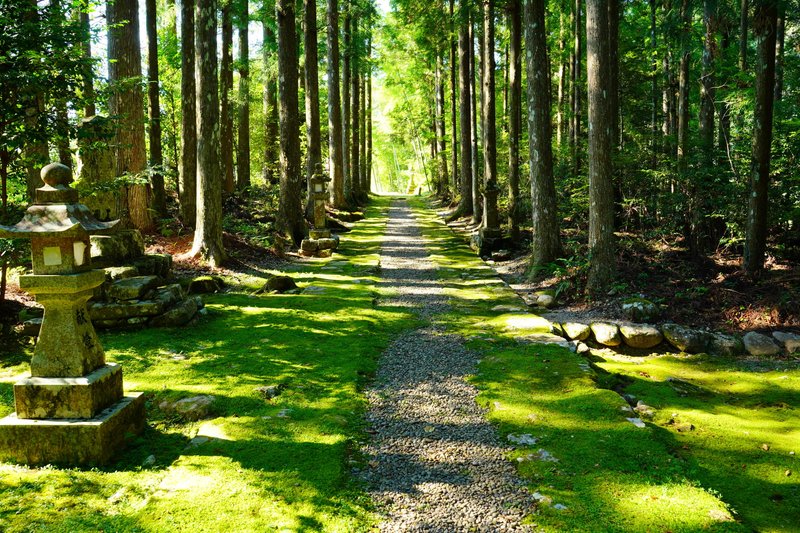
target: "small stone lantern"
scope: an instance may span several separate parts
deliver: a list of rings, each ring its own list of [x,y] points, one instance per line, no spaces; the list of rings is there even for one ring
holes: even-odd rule
[[[45,185],[36,191],[36,203],[29,207],[22,221],[14,226],[0,226],[0,238],[31,238],[33,274],[20,276],[20,287],[35,296],[44,309],[44,316],[31,363],[31,377],[14,384],[16,413],[0,420],[0,459],[32,464],[58,463],[67,464],[100,464],[108,461],[115,450],[124,444],[125,435],[140,433],[144,427],[144,400],[140,392],[124,397],[120,365],[105,362],[105,356],[90,319],[86,304],[96,288],[105,281],[105,272],[91,269],[89,235],[108,234],[116,229],[118,221],[102,222],[97,220],[85,205],[78,203],[78,192],[70,187],[72,176],[69,168],[59,163],[53,163],[43,168],[41,174]]]
[[[497,205],[497,199],[500,191],[495,181],[488,182],[482,194],[484,200],[483,221],[483,225],[480,231],[482,237],[484,241],[499,239],[502,235],[499,223]]]
[[[338,236],[332,236],[330,229],[326,228],[326,221],[327,217],[325,204],[328,197],[327,184],[329,179],[324,172],[321,164],[317,163],[314,173],[310,179],[311,194],[313,203],[314,221],[314,229],[310,230],[308,239],[304,239],[301,244],[301,254],[306,256],[329,257],[338,246]]]

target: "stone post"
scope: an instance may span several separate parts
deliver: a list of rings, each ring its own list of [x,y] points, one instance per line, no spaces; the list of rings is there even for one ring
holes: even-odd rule
[[[97,115],[82,119],[78,131],[79,163],[79,177],[82,187],[86,192],[82,194],[82,201],[92,212],[97,219],[107,221],[119,218],[120,214],[119,205],[120,195],[111,184],[116,174],[113,152],[111,145],[115,136],[114,124],[108,117]]]

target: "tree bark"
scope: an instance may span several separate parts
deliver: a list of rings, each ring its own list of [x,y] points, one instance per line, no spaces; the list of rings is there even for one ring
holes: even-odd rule
[[[747,71],[748,66],[747,62],[748,42],[748,22],[749,0],[741,0],[740,9],[740,22],[739,45],[739,70],[743,73]]]
[[[751,194],[749,196],[744,265],[747,272],[754,273],[763,269],[766,250],[768,211],[768,195],[773,124],[773,109],[775,85],[775,70],[778,12],[776,0],[756,0],[753,22],[753,29],[757,42],[755,93],[755,103],[753,125],[752,159],[750,177]]]
[[[249,76],[249,4],[247,0],[240,1],[238,33],[239,45],[239,59],[238,63],[239,79],[239,109],[237,159],[237,189],[242,190],[250,185],[251,166],[250,161],[250,109]]]
[[[438,161],[437,192],[440,197],[447,196],[447,186],[450,181],[448,171],[445,123],[444,82],[443,64],[441,53],[437,52],[435,67],[435,133]]]
[[[580,152],[579,147],[581,135],[582,110],[581,97],[581,91],[582,35],[584,28],[582,22],[581,11],[583,0],[575,0],[573,7],[573,30],[574,42],[572,55],[571,74],[571,125],[570,130],[572,163],[574,174],[577,175],[580,173]]]
[[[519,160],[519,144],[521,125],[521,49],[522,31],[521,18],[521,0],[510,0],[509,5],[509,73],[508,78],[509,106],[508,121],[509,145],[508,216],[509,236],[513,242],[517,242],[519,238],[519,213],[520,209],[519,186],[520,169]]]
[[[784,81],[784,59],[786,16],[786,4],[782,3],[779,8],[779,12],[777,25],[776,46],[775,86],[774,101],[782,101]]]
[[[142,78],[138,0],[107,5],[107,19],[110,27],[108,41],[109,81],[116,86],[109,103],[111,114],[121,117],[119,122],[115,141],[116,149],[116,176],[131,175],[140,175],[146,168],[143,97],[139,82]],[[149,231],[153,225],[150,209],[150,186],[135,184],[128,187],[127,194],[123,194],[127,199],[122,215],[123,223],[128,222],[134,227],[142,231]]]
[[[366,203],[368,200],[368,190],[366,187],[366,109],[366,73],[368,69],[369,43],[365,41],[365,47],[364,64],[361,68],[359,78],[360,100],[359,125],[359,179],[360,183],[359,188],[362,201]]]
[[[587,287],[590,294],[597,295],[604,293],[615,275],[615,250],[613,228],[613,200],[611,154],[611,104],[609,100],[609,75],[608,10],[604,0],[587,0],[586,32],[587,36],[587,74],[589,121],[589,142],[588,146],[590,211],[589,216],[589,250],[590,264]]]
[[[471,186],[473,201],[472,223],[476,225],[481,223],[483,212],[481,195],[480,156],[478,139],[479,133],[483,135],[484,127],[481,116],[480,131],[478,125],[479,111],[483,108],[477,104],[483,97],[481,69],[483,65],[483,40],[477,35],[478,47],[478,57],[475,52],[476,26],[473,15],[470,25],[470,51],[471,115],[472,122],[471,135],[471,158],[472,184]]]
[[[295,245],[299,245],[305,234],[305,229],[301,198],[301,169],[299,137],[297,45],[295,6],[294,0],[276,0],[276,7],[278,46],[278,62],[279,74],[278,78],[280,139],[280,189],[278,223],[278,229],[291,238]]]
[[[270,60],[270,51],[276,48],[274,31],[269,25],[268,20],[262,21],[263,35],[262,53],[264,66],[264,91],[263,100],[265,137],[264,156],[264,167],[263,171],[265,182],[273,186],[279,182],[276,173],[278,163],[278,146],[279,140],[278,119],[277,84],[273,66]]]
[[[568,0],[560,0],[559,23],[559,67],[558,76],[559,80],[558,85],[557,115],[556,119],[557,131],[557,146],[562,146],[568,133],[568,114],[565,109],[568,97],[567,92],[567,80],[570,70],[570,65],[566,51],[566,43],[568,32],[568,21],[569,13]]]
[[[231,96],[233,85],[233,62],[232,51],[233,45],[232,0],[220,0],[222,9],[222,21],[221,54],[219,94],[220,106],[220,144],[221,170],[225,193],[232,193],[235,189],[233,150],[233,114]]]
[[[315,171],[317,164],[321,163],[321,143],[320,120],[318,66],[317,21],[316,0],[304,0],[304,24],[305,72],[306,84],[305,99],[307,138],[308,145],[307,150],[306,175],[308,182],[308,194],[310,199],[312,195],[310,179]]]
[[[91,34],[91,27],[89,13],[81,10],[79,14],[82,33],[82,41],[83,55],[87,62],[83,75],[83,89],[84,117],[90,117],[96,115],[94,84],[93,85],[94,75],[93,68],[91,62],[92,57],[91,44],[92,35]]]
[[[658,117],[659,98],[658,77],[658,58],[657,37],[656,0],[649,0],[650,6],[650,45],[652,57],[651,90],[651,156],[650,169],[655,170],[657,166],[658,155],[660,143],[658,137],[659,130]]]
[[[351,99],[351,136],[350,149],[349,172],[351,178],[353,193],[353,198],[357,204],[363,201],[362,197],[359,161],[360,155],[360,142],[359,138],[360,126],[360,70],[358,48],[358,44],[360,40],[358,28],[358,15],[353,15],[351,21],[351,61],[350,65],[351,71],[350,79],[351,85],[350,95]]]
[[[454,0],[449,0],[449,5],[450,55],[450,86],[451,134],[452,138],[451,145],[451,160],[453,197],[456,197],[459,192],[458,145],[457,85],[457,33],[455,25]]]
[[[195,82],[195,61],[194,52],[195,30],[194,18],[195,0],[181,0],[181,100],[182,120],[181,124],[182,154],[180,165],[180,188],[179,192],[180,208],[180,215],[184,224],[190,227],[195,227],[197,186],[197,148]]]
[[[483,35],[482,102],[483,142],[484,164],[484,198],[483,227],[490,230],[499,229],[497,195],[491,192],[497,190],[497,180],[496,111],[495,82],[495,30],[492,0],[483,0]]]
[[[344,18],[342,61],[342,143],[344,192],[346,201],[349,205],[353,200],[354,188],[350,166],[351,102],[351,61],[352,47],[351,18],[349,0],[345,1],[349,3],[344,8]]]
[[[163,161],[161,131],[161,120],[159,92],[157,25],[156,0],[146,0],[146,28],[148,43],[148,89],[150,161],[153,191],[153,209],[159,218],[166,218],[166,196],[163,171]]]
[[[366,107],[367,127],[366,163],[366,171],[365,175],[366,185],[365,189],[368,194],[371,190],[372,178],[373,137],[372,104],[372,69],[370,69],[367,79],[367,103]]]
[[[681,57],[679,69],[679,87],[678,91],[677,158],[679,172],[685,174],[687,167],[687,161],[689,142],[689,70],[691,51],[689,37],[690,32],[691,8],[688,0],[681,0],[680,16],[681,30],[680,40],[681,52]]]
[[[196,22],[195,57],[195,68],[197,108],[197,203],[196,226],[191,256],[200,258],[213,267],[221,265],[226,258],[222,240],[222,183],[220,179],[219,138],[219,101],[217,69],[217,0],[196,0],[195,17]]]
[[[472,190],[472,147],[471,132],[472,128],[471,109],[471,101],[470,50],[472,43],[470,36],[470,25],[468,13],[468,5],[462,0],[459,8],[460,22],[458,40],[459,77],[459,120],[460,124],[461,190],[461,200],[456,212],[460,216],[472,216],[474,208]]]
[[[615,153],[621,147],[620,126],[619,81],[619,34],[620,12],[620,0],[607,0],[608,12],[608,17],[609,68],[609,103],[611,115],[611,137],[612,149]],[[615,191],[619,191],[620,183],[615,183]],[[621,197],[617,197],[617,201],[621,201]]]
[[[335,208],[340,209],[345,207],[342,143],[342,125],[341,106],[339,86],[339,43],[338,0],[328,0],[327,9],[327,25],[328,61],[327,68],[329,144],[329,173],[332,180],[331,195],[332,204]]]
[[[544,265],[555,261],[561,253],[557,203],[553,173],[551,109],[550,64],[547,52],[547,37],[545,27],[545,0],[525,0],[525,33],[526,65],[528,84],[527,97],[532,214],[533,230],[531,248],[532,253],[531,262],[535,265]]]

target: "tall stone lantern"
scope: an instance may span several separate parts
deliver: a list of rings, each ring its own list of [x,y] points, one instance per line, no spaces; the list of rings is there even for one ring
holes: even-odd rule
[[[321,164],[317,163],[314,173],[310,179],[311,198],[313,202],[314,228],[309,231],[309,238],[302,241],[301,246],[301,254],[305,256],[329,257],[338,246],[339,242],[338,236],[332,236],[331,231],[327,228],[325,203],[328,198],[327,184],[330,180],[323,170]]]
[[[14,385],[15,413],[0,420],[0,459],[32,464],[99,464],[107,462],[116,450],[125,445],[125,436],[140,433],[144,427],[144,399],[141,393],[123,395],[122,368],[107,361],[90,319],[86,304],[96,288],[105,281],[105,272],[91,269],[89,235],[113,233],[119,221],[102,222],[97,220],[85,205],[78,203],[78,192],[70,187],[72,176],[69,168],[59,163],[53,163],[43,168],[41,174],[45,185],[36,191],[36,202],[28,208],[23,219],[14,226],[0,226],[0,238],[31,238],[33,274],[20,276],[20,287],[35,296],[44,309],[43,321],[30,365],[32,374]]]

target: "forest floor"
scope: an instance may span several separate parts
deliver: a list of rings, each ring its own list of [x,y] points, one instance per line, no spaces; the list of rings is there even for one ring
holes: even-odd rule
[[[406,200],[413,214],[401,227],[414,226],[413,255],[391,245],[389,198],[374,198],[365,219],[343,236],[341,249],[330,259],[279,259],[242,240],[235,230],[225,238],[234,259],[226,269],[215,270],[227,280],[226,291],[205,297],[209,314],[193,327],[100,333],[109,360],[123,364],[126,390],[143,391],[148,399],[148,429],[115,462],[102,468],[29,467],[0,463],[0,531],[374,531],[392,517],[391,503],[400,519],[450,515],[448,508],[426,512],[438,499],[423,496],[463,488],[482,477],[481,465],[451,454],[435,454],[437,445],[469,444],[478,423],[458,423],[459,416],[476,414],[468,406],[429,401],[421,410],[405,403],[419,365],[409,368],[408,352],[442,344],[442,359],[460,361],[448,343],[457,343],[471,366],[458,367],[442,382],[461,381],[456,390],[474,387],[481,416],[489,420],[532,501],[523,525],[535,531],[775,531],[792,531],[800,521],[799,448],[800,362],[790,358],[741,358],[659,353],[633,358],[602,349],[580,357],[549,335],[549,323],[535,314],[418,197]],[[386,435],[367,409],[375,400],[409,419],[408,433],[389,437],[414,446],[405,453],[370,456]],[[0,417],[13,411],[13,383],[28,371],[29,348],[0,358]],[[402,468],[394,472],[402,496],[390,503],[371,496],[369,483],[382,481],[381,462],[410,462],[422,480],[405,479]],[[205,393],[216,397],[209,418],[194,422],[162,409],[162,403]],[[303,291],[298,294],[255,294],[269,274],[291,274]],[[426,265],[424,281],[409,276],[384,256]],[[176,251],[189,249],[187,237],[151,240],[150,246]],[[178,257],[176,267],[189,275],[202,271],[195,262]],[[380,368],[399,362],[395,383],[383,380]],[[424,297],[431,281],[443,305],[430,305]],[[401,504],[407,498],[424,503],[415,514]],[[493,494],[516,490],[501,479]],[[422,390],[432,398],[441,392],[434,383]],[[264,396],[263,387],[275,387],[277,396]]]

